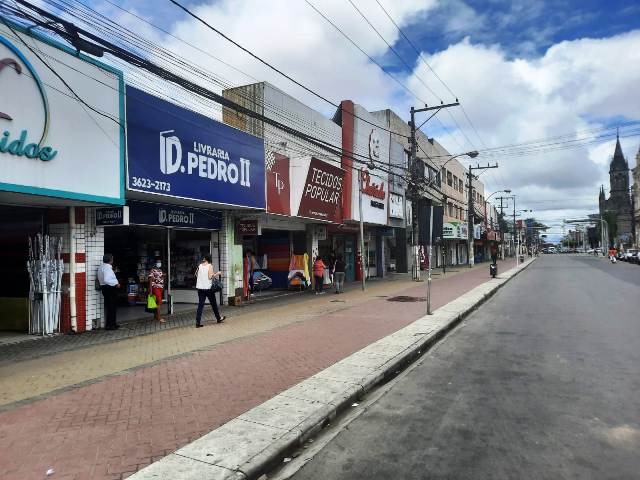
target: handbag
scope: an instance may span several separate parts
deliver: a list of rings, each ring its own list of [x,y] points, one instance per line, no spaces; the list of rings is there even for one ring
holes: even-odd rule
[[[157,308],[157,304],[155,295],[151,294],[150,293],[147,297],[147,301],[146,310],[148,312],[154,312]]]
[[[215,293],[221,292],[223,289],[222,283],[219,279],[215,278],[212,280],[211,290]]]

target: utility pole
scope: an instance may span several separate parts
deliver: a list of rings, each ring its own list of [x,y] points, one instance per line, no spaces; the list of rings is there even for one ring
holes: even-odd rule
[[[362,175],[362,170],[360,167],[358,170],[359,198],[359,223],[360,245],[360,249],[361,257],[360,261],[361,267],[361,285],[362,291],[365,291],[366,286],[366,282],[365,278],[368,271],[368,251],[365,257],[364,227],[363,218],[363,197],[362,192],[363,188]],[[366,259],[367,264],[365,267],[365,260]]]
[[[411,106],[410,113],[410,164],[411,180],[410,184],[412,203],[412,252],[414,267],[413,279],[416,281],[421,281],[420,276],[419,231],[418,206],[420,195],[417,185],[420,180],[419,176],[423,169],[418,168],[418,162],[422,160],[417,159],[417,146],[416,131],[419,129],[442,109],[460,105],[458,101],[448,104],[443,104],[431,107],[427,106],[417,109]],[[415,120],[415,114],[428,111],[435,111],[420,126],[416,127]],[[433,232],[430,230],[429,249],[431,250]],[[428,259],[430,265],[431,258]]]
[[[493,168],[499,168],[497,163],[494,165],[479,166],[479,164],[475,167],[469,164],[468,179],[468,237],[467,241],[468,251],[468,264],[470,269],[474,263],[474,250],[473,246],[474,242],[474,210],[473,187],[472,181],[474,177],[473,170],[483,170]]]
[[[504,233],[502,232],[503,214],[503,197],[499,197],[500,203],[500,213],[499,226],[499,230],[501,238],[501,254],[503,262],[505,260],[504,241]]]
[[[514,251],[516,248],[516,243],[515,236],[517,231],[516,222],[516,199],[514,194],[513,199],[513,221],[514,235],[513,239],[514,245]],[[516,266],[518,266],[519,262],[519,234],[518,236],[518,247],[515,253],[516,259]]]

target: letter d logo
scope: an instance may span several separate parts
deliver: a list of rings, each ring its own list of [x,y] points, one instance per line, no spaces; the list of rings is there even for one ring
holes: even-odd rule
[[[167,137],[166,135],[174,132],[174,130],[160,132],[160,168],[162,173],[167,174],[172,174],[177,172],[181,167],[182,150],[180,141],[178,137],[174,136]],[[175,146],[175,157],[172,153]]]

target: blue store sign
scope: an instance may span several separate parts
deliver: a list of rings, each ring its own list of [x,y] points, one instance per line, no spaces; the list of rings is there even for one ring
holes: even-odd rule
[[[131,87],[127,87],[128,190],[132,190],[182,198],[246,207],[265,209],[265,161],[263,140],[196,113],[190,111]]]
[[[209,210],[170,205],[133,201],[128,201],[126,206],[96,209],[96,224],[103,226],[128,225],[137,225],[160,226],[191,229],[220,230],[222,226],[222,212]]]

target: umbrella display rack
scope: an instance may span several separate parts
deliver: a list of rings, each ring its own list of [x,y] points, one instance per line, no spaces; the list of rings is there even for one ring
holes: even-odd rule
[[[29,333],[37,335],[48,335],[59,332],[60,322],[62,277],[64,272],[64,264],[62,258],[62,238],[38,234],[33,239],[29,237],[29,255],[27,263],[27,269],[29,273],[30,284],[29,301],[30,308],[29,315]]]

